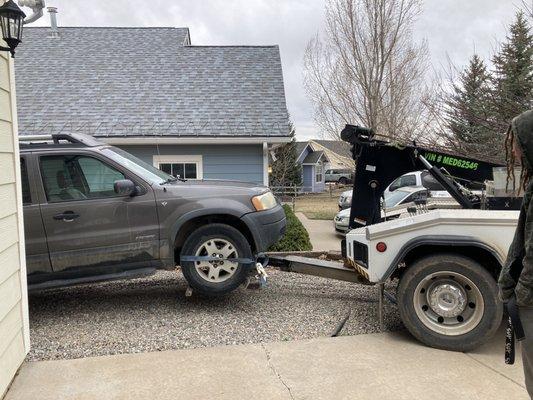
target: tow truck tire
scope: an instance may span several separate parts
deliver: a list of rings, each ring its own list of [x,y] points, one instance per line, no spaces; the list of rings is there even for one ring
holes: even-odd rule
[[[193,291],[208,296],[214,296],[226,294],[236,289],[245,281],[249,274],[250,265],[240,263],[224,261],[219,262],[199,261],[192,262],[180,262],[183,274]],[[224,258],[252,258],[252,252],[250,244],[240,231],[229,225],[218,223],[214,223],[197,228],[188,238],[183,245],[181,255],[206,256],[216,254]]]
[[[481,345],[494,335],[502,322],[503,306],[499,300],[496,280],[479,263],[467,257],[453,254],[439,254],[418,259],[406,270],[400,280],[397,295],[399,311],[402,321],[411,334],[420,341],[429,346],[440,349],[465,352],[469,351]]]

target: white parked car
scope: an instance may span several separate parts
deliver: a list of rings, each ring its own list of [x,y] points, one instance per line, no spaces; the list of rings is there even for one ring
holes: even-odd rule
[[[385,217],[389,216],[388,211],[393,211],[395,216],[399,216],[402,211],[406,211],[403,206],[399,211],[397,208],[402,205],[406,205],[413,202],[418,198],[422,197],[431,198],[436,198],[449,200],[450,203],[457,204],[450,196],[448,192],[444,191],[429,191],[427,188],[419,186],[412,187],[407,186],[390,192],[385,192],[382,216]],[[340,211],[334,218],[334,223],[335,229],[338,233],[345,234],[349,229],[349,224],[350,208],[347,208]],[[350,200],[351,198],[351,191],[350,193]]]
[[[445,193],[445,197],[449,197],[448,193],[444,191],[442,187],[427,170],[421,170],[407,173],[399,177],[395,180],[385,189],[384,194],[385,196],[399,189],[407,187],[423,187],[431,191],[434,197],[439,192]],[[350,208],[352,200],[352,190],[348,190],[341,194],[338,202],[339,210]]]
[[[349,209],[351,207],[352,199],[352,189],[351,189],[341,193],[340,197],[338,202],[339,210]]]

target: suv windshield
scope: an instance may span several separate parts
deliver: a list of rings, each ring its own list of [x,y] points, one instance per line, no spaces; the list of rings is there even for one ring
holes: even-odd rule
[[[102,152],[108,157],[126,167],[139,176],[149,182],[158,183],[175,180],[174,177],[158,169],[136,157],[121,149],[112,147],[102,149]]]

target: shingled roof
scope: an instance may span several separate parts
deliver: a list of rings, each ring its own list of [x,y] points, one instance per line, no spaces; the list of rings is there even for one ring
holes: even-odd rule
[[[351,154],[351,146],[347,142],[335,140],[317,140],[313,139],[313,141],[335,153],[343,157],[351,159],[352,155]]]
[[[71,27],[59,28],[59,37],[51,37],[49,28],[27,27],[24,31],[24,42],[17,48],[16,69],[19,134],[39,134],[69,131],[87,133],[100,137],[184,136],[287,137],[289,133],[281,63],[278,46],[190,46],[188,28],[125,28]]]

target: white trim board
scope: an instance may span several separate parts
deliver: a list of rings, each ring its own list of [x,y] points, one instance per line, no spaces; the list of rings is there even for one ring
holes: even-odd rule
[[[203,179],[203,159],[202,155],[153,155],[153,167],[159,168],[160,163],[195,163],[197,166],[197,180]]]
[[[95,138],[111,145],[136,145],[159,144],[173,144],[177,145],[190,144],[209,144],[220,145],[229,144],[233,145],[240,144],[261,144],[265,142],[268,143],[287,143],[291,141],[291,137],[214,137],[210,138],[206,137],[108,137],[96,136]]]

